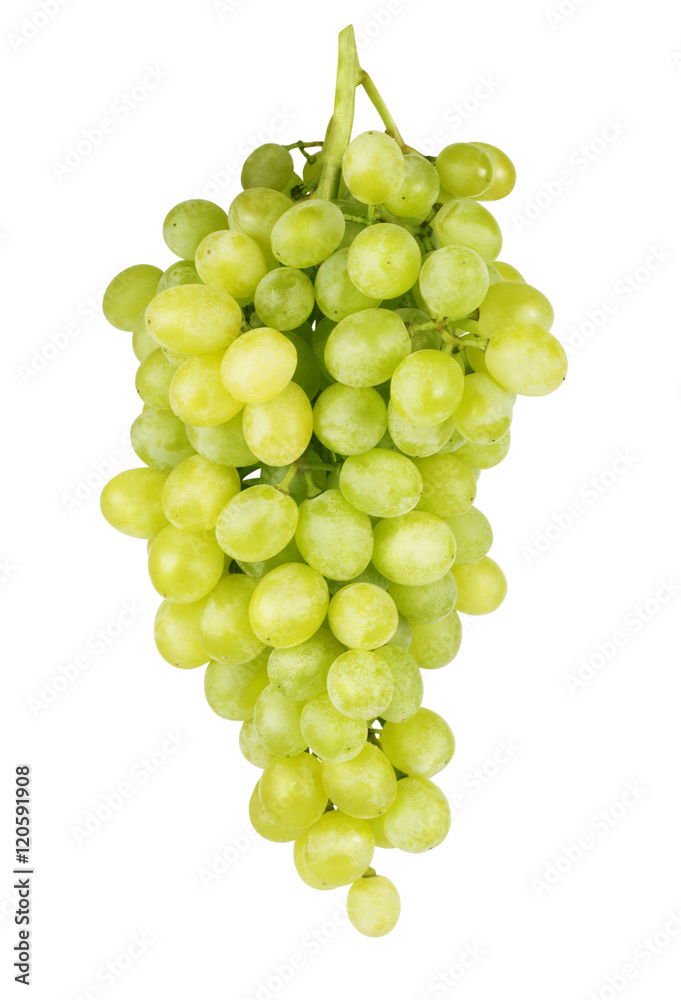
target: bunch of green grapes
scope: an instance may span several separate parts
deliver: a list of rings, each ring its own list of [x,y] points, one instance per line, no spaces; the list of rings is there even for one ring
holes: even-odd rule
[[[241,191],[226,211],[205,200],[184,201],[170,210],[163,224],[163,239],[178,259],[165,269],[136,264],[117,275],[106,290],[103,311],[114,327],[132,332],[142,410],[130,434],[142,467],[117,474],[102,491],[102,513],[117,530],[147,540],[150,581],[163,599],[155,621],[155,642],[164,659],[181,670],[205,667],[204,696],[218,717],[240,723],[239,746],[245,758],[261,772],[248,807],[253,828],[270,842],[293,843],[293,861],[302,881],[319,890],[348,886],[348,916],[362,933],[379,937],[396,926],[401,904],[395,885],[371,867],[376,847],[420,853],[440,845],[451,826],[449,802],[434,780],[455,754],[454,736],[443,716],[423,705],[425,672],[447,666],[460,651],[462,615],[483,615],[498,609],[508,589],[503,571],[489,555],[493,528],[475,504],[479,475],[506,458],[516,397],[550,394],[566,377],[566,354],[550,331],[554,313],[547,298],[498,257],[503,243],[498,224],[484,204],[508,195],[516,182],[514,167],[504,152],[484,142],[454,143],[432,159],[405,145],[395,127],[342,142],[332,127],[323,143],[260,146],[245,160]],[[296,174],[293,151],[306,161]]]

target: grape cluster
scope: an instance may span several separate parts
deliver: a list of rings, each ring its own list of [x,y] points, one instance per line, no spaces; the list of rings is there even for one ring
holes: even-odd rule
[[[259,834],[274,842],[294,842],[294,863],[302,880],[318,890],[349,885],[348,912],[355,927],[372,937],[388,933],[397,922],[401,902],[393,883],[370,868],[376,846],[420,854],[441,844],[451,824],[448,800],[432,779],[453,758],[454,736],[444,717],[423,706],[423,671],[444,667],[456,656],[462,638],[459,614],[482,615],[497,609],[506,594],[505,574],[491,557],[492,528],[475,503],[478,476],[507,456],[515,397],[542,395],[557,389],[567,373],[565,352],[551,333],[552,305],[514,269],[498,260],[502,242],[498,223],[481,202],[504,198],[516,182],[513,164],[502,151],[486,143],[454,143],[432,159],[407,146],[394,132],[366,131],[347,144],[335,165],[328,133],[325,143],[266,144],[249,155],[230,212],[204,200],[184,201],[169,211],[162,228],[165,241],[178,260],[165,270],[138,264],[117,275],[106,290],[103,312],[116,328],[131,331],[143,411],[131,427],[132,446],[145,467],[121,472],[103,489],[103,515],[117,530],[147,540],[151,583],[164,598],[154,624],[160,654],[178,669],[205,668],[205,697],[215,714],[242,723],[238,742],[245,758],[262,771],[250,801],[250,820]],[[298,176],[291,152],[299,149],[306,163]]]

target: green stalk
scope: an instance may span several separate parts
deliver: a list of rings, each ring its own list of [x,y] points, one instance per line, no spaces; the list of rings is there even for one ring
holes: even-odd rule
[[[351,139],[355,105],[355,92],[362,79],[353,26],[349,25],[339,34],[338,65],[334,109],[324,144],[321,176],[315,193],[315,197],[330,200],[338,196],[341,173],[342,158]]]
[[[367,95],[379,114],[385,126],[386,133],[396,141],[404,152],[409,147],[405,143],[393,118],[388,108],[368,73],[362,70],[360,82]]]

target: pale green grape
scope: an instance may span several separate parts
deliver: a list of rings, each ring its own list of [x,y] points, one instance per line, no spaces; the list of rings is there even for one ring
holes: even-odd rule
[[[315,359],[324,377],[330,383],[334,381],[325,364],[325,351],[327,343],[331,333],[335,328],[336,324],[331,320],[325,317],[324,319],[317,321],[313,335],[312,345]]]
[[[218,230],[226,229],[228,224],[227,215],[221,207],[209,201],[201,199],[192,199],[178,204],[169,211],[163,223],[163,237],[170,250],[178,256],[193,262],[199,244],[209,234]]]
[[[206,669],[204,681],[204,691],[209,705],[218,716],[231,721],[246,721],[253,718],[256,702],[261,692],[269,683],[264,659],[260,657],[251,663],[211,662]]]
[[[290,382],[285,389],[273,398],[261,403],[248,403],[244,409],[243,429],[247,444],[261,461],[272,466],[286,466],[297,460],[308,447],[313,431],[312,407],[306,394],[297,384]]]
[[[304,751],[307,747],[300,728],[300,718],[303,705],[288,698],[278,689],[271,684],[262,691],[255,706],[254,721],[257,733],[264,747],[274,755],[280,757],[291,757]]]
[[[343,652],[345,647],[339,642],[328,628],[322,627],[313,636],[294,647],[273,650],[268,661],[268,672],[272,686],[294,701],[308,701],[326,693],[326,682],[329,669],[336,658]]]
[[[501,386],[491,376],[481,373],[473,373],[464,377],[464,390],[462,399],[454,414],[456,426],[467,439],[475,444],[482,445],[493,444],[506,435],[511,425],[515,396]]]
[[[181,260],[176,262],[164,271],[157,288],[157,294],[163,291],[167,288],[183,284],[198,284],[202,283],[193,260]]]
[[[302,269],[318,265],[337,249],[345,233],[345,220],[339,207],[325,200],[313,198],[294,205],[279,218],[273,227],[271,236],[273,253],[276,259],[287,266]]]
[[[375,838],[376,846],[386,849],[394,849],[394,845],[389,841],[385,833],[383,818],[383,814],[382,816],[374,817],[369,821]]]
[[[537,326],[550,331],[554,318],[554,311],[548,299],[537,289],[521,280],[519,281],[505,281],[500,284],[491,286],[485,298],[480,305],[480,318],[477,324],[478,329],[485,337],[489,337],[503,327],[528,324]]]
[[[446,572],[440,579],[430,584],[419,586],[409,586],[393,583],[388,586],[388,592],[393,599],[400,613],[412,623],[427,623],[436,622],[447,616],[455,609],[457,593],[456,584],[450,572]]]
[[[469,198],[482,195],[491,185],[493,177],[493,167],[491,159],[483,149],[470,143],[454,143],[444,148],[439,154],[436,161],[436,168],[440,179],[445,188],[457,198]]]
[[[495,442],[489,445],[477,444],[467,441],[457,452],[457,456],[475,470],[482,470],[492,468],[501,462],[507,456],[512,438],[509,432]]]
[[[448,615],[436,623],[412,623],[412,641],[410,647],[410,652],[421,669],[438,669],[449,664],[457,654],[461,645],[462,633],[462,627],[457,611],[453,611]]]
[[[474,507],[459,516],[445,519],[457,542],[457,550],[455,565],[476,562],[487,554],[492,544],[493,534],[491,526],[484,514]]]
[[[227,502],[219,515],[216,526],[216,535],[218,543],[225,552],[235,559],[247,562],[259,562],[273,557],[285,547],[293,538],[298,520],[298,508],[294,499],[269,485],[258,485],[248,488],[234,496]]]
[[[429,778],[444,769],[451,759],[455,750],[455,742],[453,733],[447,722],[438,714],[426,708],[421,708],[409,719],[400,723],[386,722],[381,732],[380,741],[381,749],[394,767],[408,775]]]
[[[409,650],[412,636],[412,630],[409,621],[404,617],[400,615],[398,621],[398,627],[387,645],[395,647],[404,650]],[[387,646],[382,648],[387,648]]]
[[[369,866],[374,852],[375,842],[371,827],[367,821],[348,816],[339,810],[324,813],[307,833],[303,853],[304,860],[311,874],[324,885],[337,887],[351,883],[361,876]]]
[[[305,829],[287,829],[273,822],[265,811],[260,798],[259,781],[255,787],[249,803],[249,817],[253,827],[259,835],[268,840],[278,843],[290,842],[301,836]]]
[[[378,295],[364,294],[353,282],[348,272],[348,264],[349,246],[338,250],[323,262],[318,271],[314,287],[316,302],[325,316],[337,322],[354,313],[365,309],[379,307],[383,296]]]
[[[350,760],[360,752],[366,742],[368,730],[366,720],[350,718],[337,709],[327,694],[322,694],[304,704],[301,719],[301,731],[311,751],[323,760],[340,762]]]
[[[391,382],[391,402],[401,416],[414,426],[432,426],[440,423],[453,414],[463,395],[464,378],[459,366],[450,355],[434,350],[422,350],[411,354],[400,363],[394,373]]]
[[[229,209],[229,230],[243,233],[253,238],[264,252],[269,264],[275,261],[271,243],[272,230],[277,220],[294,204],[291,199],[279,191],[263,187],[254,187],[244,191],[236,196]]]
[[[157,267],[150,265],[134,265],[117,274],[109,284],[105,292],[102,305],[104,316],[111,325],[122,330],[133,331],[137,319],[156,295],[158,284],[163,272]]]
[[[138,468],[123,471],[114,476],[103,488],[100,499],[101,511],[106,520],[117,530],[130,536],[145,539],[152,539],[169,524],[162,506],[162,494],[167,477],[166,473],[150,468]]]
[[[288,331],[296,328],[306,321],[314,309],[315,301],[315,287],[305,273],[295,268],[281,267],[271,271],[262,278],[255,292],[255,307],[259,316],[266,325],[280,331]]]
[[[502,237],[500,227],[490,212],[476,201],[466,198],[455,198],[442,207],[433,221],[432,225],[441,247],[455,245],[473,250],[487,263],[494,261],[498,256],[502,246]]]
[[[439,175],[434,165],[424,157],[417,153],[410,153],[404,156],[404,174],[400,187],[395,194],[382,201],[386,208],[395,215],[402,218],[425,219],[431,212],[433,206],[438,200],[440,185]]]
[[[168,524],[153,540],[149,553],[149,573],[155,589],[164,597],[180,603],[193,603],[210,593],[219,581],[224,567],[224,555],[211,532],[200,532],[184,531]]]
[[[265,645],[254,633],[249,623],[249,604],[257,585],[256,581],[242,574],[230,574],[219,581],[208,598],[199,625],[199,641],[212,660],[236,663],[247,663],[259,656]]]
[[[282,145],[275,143],[267,143],[259,146],[250,153],[244,163],[241,175],[241,181],[243,189],[262,187],[272,188],[278,190],[283,190],[289,182],[294,169],[292,154]]]
[[[438,846],[445,838],[450,828],[451,814],[448,802],[443,792],[430,780],[416,776],[402,779],[398,782],[397,796],[395,802],[384,816],[383,821],[385,832],[390,841],[398,848],[409,853],[420,853]]]
[[[157,295],[147,306],[145,317],[148,332],[161,346],[182,354],[193,355],[203,355],[226,349],[236,338],[240,331],[243,317],[240,309],[234,298],[219,289],[201,285],[185,284],[169,288]]]
[[[433,329],[415,330],[412,326],[418,326],[430,322],[430,316],[420,308],[406,307],[394,310],[406,324],[410,337],[412,354],[416,351],[429,349],[438,350],[442,349],[443,341],[437,330]]]
[[[376,448],[359,455],[352,455],[345,460],[340,473],[340,488],[347,500],[360,510],[371,516],[392,518],[412,510],[419,501],[422,491],[422,482],[420,474],[414,463],[407,457],[386,449]]]
[[[294,646],[311,637],[323,623],[328,609],[328,588],[323,576],[311,567],[301,563],[290,563],[279,566],[272,570],[259,582],[251,600],[250,611],[250,621],[254,632],[264,642],[276,648]]]
[[[445,518],[458,516],[470,508],[476,496],[477,485],[470,467],[454,454],[439,454],[424,458],[414,459],[414,463],[420,472],[423,483],[423,491],[416,509]]]
[[[390,299],[406,293],[418,279],[421,268],[421,252],[415,238],[402,226],[390,224],[376,224],[368,227],[357,235],[349,250],[347,260],[347,271],[352,282],[364,295],[380,299]]]
[[[289,339],[296,349],[296,367],[291,380],[301,387],[311,401],[315,398],[319,390],[321,379],[321,373],[310,344],[295,332],[288,331],[284,334]]]
[[[170,409],[154,408],[143,411],[133,423],[130,434],[133,450],[144,463],[154,469],[167,472],[194,453],[194,449],[190,442],[184,425],[173,413]]]
[[[146,328],[145,315],[144,309],[138,316],[134,324],[132,332],[132,345],[135,356],[140,363],[158,348],[158,344],[149,334]]]
[[[373,449],[383,437],[388,426],[387,409],[379,393],[374,388],[357,388],[335,383],[324,390],[317,399],[313,408],[314,432],[319,441],[332,452],[342,455],[357,455]]]
[[[374,551],[372,560],[377,569],[392,582],[414,586],[434,583],[453,565],[456,551],[456,543],[450,530],[440,518],[427,513],[413,510],[406,514],[380,521],[374,529]]]
[[[453,417],[449,417],[438,424],[427,426],[417,426],[402,417],[391,401],[388,406],[388,428],[393,442],[402,452],[411,457],[427,457],[440,451],[451,438],[454,427]]]
[[[157,348],[154,352],[148,355],[138,368],[135,379],[135,386],[137,391],[144,403],[153,408],[168,408],[170,384],[177,368],[165,357],[162,350]]]
[[[394,770],[390,762],[380,749],[370,743],[366,743],[361,752],[347,762],[323,762],[322,767],[322,778],[327,794],[337,807],[349,816],[362,819],[369,819],[385,813],[394,800],[397,792],[397,784]]]
[[[259,783],[261,803],[271,821],[286,828],[299,829],[307,829],[321,817],[327,805],[328,797],[323,787],[321,765],[315,757],[306,753],[286,758],[273,757],[264,770]]]
[[[343,180],[353,197],[366,204],[379,204],[399,193],[405,171],[404,156],[398,144],[389,136],[382,132],[368,131],[358,135],[350,144],[343,155],[342,168]]]
[[[162,347],[161,349],[168,360],[177,368],[190,357],[190,355],[184,354],[174,351],[173,351],[166,347]]]
[[[223,352],[219,351],[214,354],[188,358],[178,368],[174,369],[170,389],[170,406],[177,417],[187,424],[194,426],[216,426],[224,423],[234,417],[243,408],[243,402],[231,395],[224,385],[221,376],[221,366],[223,359]]]
[[[234,417],[224,423],[214,427],[197,427],[187,426],[186,431],[189,441],[195,450],[205,458],[222,465],[242,468],[257,464],[257,459],[248,446],[246,442],[243,430],[243,419],[244,411],[240,410]]]
[[[541,327],[525,324],[501,327],[492,335],[485,353],[486,363],[491,376],[509,391],[529,396],[545,395],[554,391],[563,383],[567,372],[567,357],[561,344],[554,336]]]
[[[525,280],[521,274],[513,265],[496,260],[494,266],[501,275],[504,281],[515,281],[524,282]]]
[[[247,235],[229,230],[223,230],[211,234],[202,241],[196,252],[196,265],[199,276],[206,285],[219,289],[241,301],[252,301],[257,287],[262,278],[267,274],[268,268],[264,253],[256,241]]]
[[[292,539],[283,549],[274,556],[266,560],[255,562],[250,562],[237,560],[237,563],[244,573],[259,581],[273,569],[287,563],[300,562],[304,561],[298,550],[295,539]]]
[[[300,187],[303,183],[303,178],[294,171],[286,185],[282,190],[287,196],[292,197],[294,189]]]
[[[324,361],[333,378],[346,385],[357,387],[368,387],[378,385],[389,379],[400,362],[410,354],[411,346],[405,323],[394,313],[384,308],[363,310],[346,317],[330,331],[324,352]]]
[[[273,758],[273,755],[263,746],[257,733],[253,719],[252,718],[243,722],[239,734],[239,747],[244,757],[253,765],[261,769],[265,769]]]
[[[245,333],[237,339],[225,353],[221,368],[221,378],[227,392],[246,403],[262,403],[273,398],[283,391],[290,382],[298,361],[295,347],[288,338],[276,330],[264,327]]]
[[[205,604],[205,598],[195,602],[187,604],[176,603],[166,600],[162,602],[155,617],[154,636],[157,648],[165,660],[174,666],[183,669],[192,669],[208,663],[209,657],[199,643],[198,634],[199,621]]]
[[[407,650],[388,644],[375,651],[387,664],[391,672],[393,680],[393,689],[391,701],[383,711],[382,718],[388,722],[402,722],[412,717],[420,708],[424,691],[423,679],[418,665],[411,654]]]
[[[356,583],[369,583],[379,587],[385,590],[388,588],[388,581],[370,564],[359,574],[350,581],[327,580],[329,587],[330,594],[333,596],[339,590],[349,582]]]
[[[507,583],[504,573],[496,562],[485,555],[477,562],[453,566],[452,571],[458,587],[457,610],[465,614],[476,615],[491,613],[501,605],[507,593]]]
[[[472,144],[482,150],[491,160],[493,171],[492,183],[485,191],[477,196],[480,200],[487,201],[497,200],[507,196],[513,190],[516,180],[516,170],[510,158],[500,149],[490,144],[481,142],[476,142]]]
[[[329,626],[340,642],[354,650],[372,650],[388,642],[396,630],[398,623],[398,613],[394,602],[387,592],[380,587],[367,583],[352,583],[340,589],[331,599],[328,611]]]
[[[489,276],[485,262],[476,251],[465,246],[445,245],[431,254],[424,262],[419,280],[419,289],[425,303],[434,315],[449,317],[453,319],[467,316],[480,305],[486,295],[489,284]]]
[[[459,450],[466,444],[466,439],[456,427],[453,416],[443,423],[449,425],[449,432],[444,445],[440,448],[438,453],[445,454],[450,454]]]
[[[392,697],[393,685],[392,674],[388,665],[377,653],[367,650],[351,649],[339,656],[331,666],[327,679],[327,688],[330,699],[338,711],[352,719],[361,720],[373,719],[379,717],[384,709],[388,707]]]
[[[294,865],[298,874],[303,882],[310,887],[321,891],[333,889],[335,886],[326,885],[314,877],[310,871],[304,858],[304,852],[307,839],[307,831],[295,840],[293,853]]]
[[[350,886],[347,899],[347,909],[349,920],[358,931],[368,937],[381,937],[393,930],[399,920],[401,905],[398,891],[390,880],[382,876],[373,875],[372,877],[364,877],[356,881]]]
[[[317,497],[304,501],[300,508],[298,523],[295,536],[299,550],[306,562],[327,577],[336,580],[351,580],[364,570],[370,561],[373,547],[373,533],[369,517],[357,509],[337,490],[328,490]]]

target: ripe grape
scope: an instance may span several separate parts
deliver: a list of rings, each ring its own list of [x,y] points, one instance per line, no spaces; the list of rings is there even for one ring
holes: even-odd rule
[[[395,927],[399,919],[401,906],[399,894],[393,883],[385,877],[374,875],[370,877],[363,877],[352,884],[348,892],[347,904],[348,916],[354,927],[367,937],[383,937]]]

